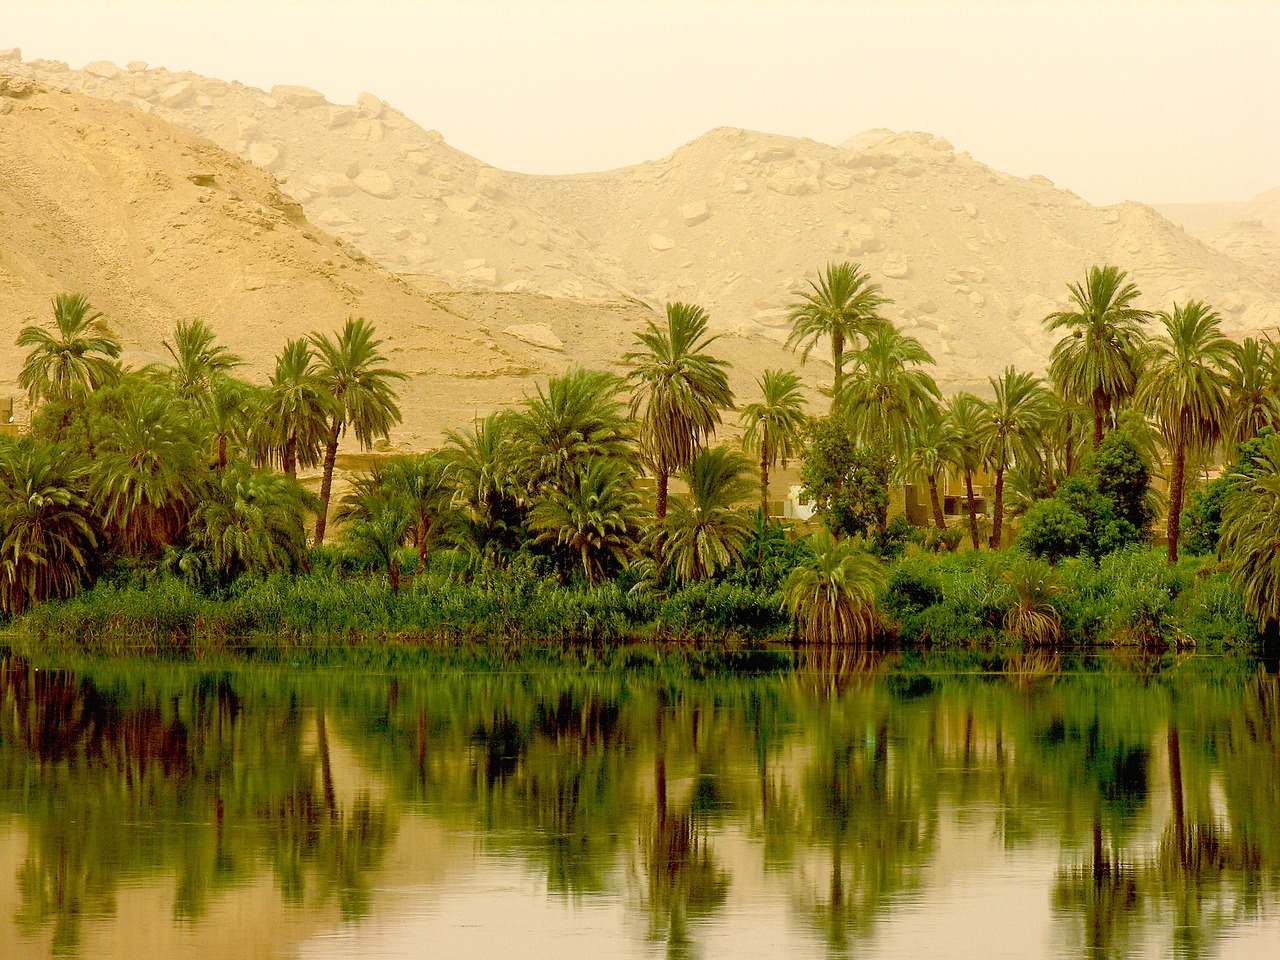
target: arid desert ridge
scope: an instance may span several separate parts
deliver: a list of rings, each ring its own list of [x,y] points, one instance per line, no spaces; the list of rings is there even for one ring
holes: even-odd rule
[[[797,367],[815,396],[833,375],[821,349],[804,365],[783,347],[792,296],[830,260],[858,261],[892,300],[884,314],[931,351],[942,391],[977,390],[1009,364],[1042,374],[1054,341],[1042,320],[1068,304],[1068,286],[1094,264],[1114,264],[1127,271],[1152,311],[1194,298],[1213,304],[1232,338],[1273,334],[1280,325],[1280,188],[1241,205],[1171,206],[1164,212],[1136,203],[1097,207],[1040,177],[1020,178],[991,169],[932,133],[866,131],[836,146],[740,129],[717,128],[656,161],[600,173],[540,177],[503,171],[460,152],[371,93],[346,106],[304,87],[278,86],[269,91],[142,64],[27,62],[14,49],[0,54],[0,305],[10,340],[23,325],[47,320],[53,294],[84,292],[136,365],[159,360],[176,321],[202,318],[249,366],[246,376],[263,379],[285,341],[360,315],[375,323],[394,366],[410,375],[400,391],[405,422],[391,434],[390,450],[418,449],[438,443],[444,431],[519,400],[540,381],[575,364],[616,370],[645,321],[670,300],[698,303],[718,330],[717,353],[734,364],[731,383],[741,398],[764,367]],[[20,399],[20,352],[11,347],[0,357],[0,394]]]

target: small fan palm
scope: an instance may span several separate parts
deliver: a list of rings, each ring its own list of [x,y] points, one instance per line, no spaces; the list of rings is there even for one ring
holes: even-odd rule
[[[115,379],[120,371],[116,361],[121,351],[120,343],[108,336],[94,335],[91,330],[103,314],[94,310],[85,296],[80,294],[60,294],[52,299],[56,336],[36,326],[23,327],[17,338],[16,346],[31,349],[18,376],[18,385],[27,390],[32,406],[49,399],[69,400],[77,392],[90,392]]]
[[[673,497],[673,505],[661,528],[663,536],[661,554],[663,563],[672,570],[678,581],[686,583],[705,579],[733,563],[741,554],[751,532],[751,521],[739,505],[750,496],[749,463],[743,455],[723,447],[716,447],[699,453],[682,476],[688,487],[688,497]]]
[[[530,510],[527,526],[537,534],[536,541],[563,546],[575,554],[590,586],[595,586],[604,575],[609,562],[624,568],[635,547],[639,533],[638,497],[631,486],[632,472],[625,462],[600,456],[591,456],[585,460],[576,476],[569,482],[553,489]]]
[[[808,419],[805,414],[800,378],[792,371],[766,369],[758,381],[763,400],[746,405],[739,416],[744,427],[743,444],[745,448],[758,450],[759,456],[762,517],[767,517],[769,512],[769,471],[781,461],[784,468],[789,460],[800,455],[804,446],[803,436]]]
[[[1209,452],[1220,437],[1227,415],[1227,370],[1232,358],[1232,344],[1221,332],[1218,314],[1200,301],[1192,301],[1158,315],[1166,332],[1150,344],[1148,364],[1135,396],[1135,405],[1156,420],[1171,458],[1167,531],[1169,563],[1176,562],[1184,486],[1185,459],[1189,451]]]
[[[1269,631],[1273,637],[1280,633],[1280,433],[1270,433],[1262,442],[1247,471],[1232,475],[1237,487],[1227,499],[1217,553],[1230,563],[1232,581],[1241,592],[1249,612],[1258,619],[1260,631]]]
[[[1017,556],[1002,576],[1011,589],[1001,604],[1005,607],[1004,624],[1005,631],[1017,639],[1027,643],[1047,646],[1061,640],[1061,618],[1050,600],[1062,590],[1051,566],[1044,561],[1033,557]]]
[[[705,351],[718,337],[707,335],[708,317],[700,306],[671,302],[666,308],[665,329],[650,319],[644,332],[637,334],[637,348],[623,357],[630,370],[626,380],[631,385],[630,416],[639,418],[641,442],[645,454],[654,467],[657,484],[655,515],[660,524],[666,515],[670,473],[687,468],[721,421],[721,411],[733,408],[733,394],[726,377],[727,362],[712,356]]]
[[[85,468],[76,464],[56,445],[47,441],[24,438],[18,441],[0,441],[0,613],[19,615],[29,604],[52,598],[66,598],[88,580],[92,556],[98,542],[90,519],[91,509],[84,495]]]
[[[315,375],[332,400],[331,421],[325,438],[320,492],[321,506],[316,523],[315,540],[318,544],[324,541],[337,449],[340,438],[349,429],[362,449],[369,449],[376,438],[387,438],[391,429],[401,418],[393,382],[406,379],[406,374],[385,367],[387,360],[378,349],[382,341],[375,338],[375,327],[362,318],[349,318],[335,341],[326,335],[313,334],[310,339],[318,354]]]
[[[1126,273],[1113,266],[1092,266],[1084,283],[1068,284],[1075,309],[1056,312],[1044,318],[1049,332],[1066,328],[1070,331],[1052,350],[1049,375],[1060,394],[1069,400],[1090,406],[1093,416],[1093,449],[1101,443],[1105,422],[1133,393],[1137,386],[1144,335],[1141,325],[1151,314],[1133,305],[1141,293],[1133,283],[1126,283]]]
[[[782,586],[785,603],[801,636],[810,642],[833,644],[859,644],[875,638],[878,626],[874,597],[885,581],[883,569],[877,560],[849,540],[837,541],[824,528],[810,538],[812,560],[795,568]]]
[[[867,338],[873,330],[885,322],[878,312],[879,308],[891,302],[883,296],[879,287],[857,263],[828,263],[815,282],[809,281],[810,290],[797,293],[789,315],[793,327],[785,345],[792,349],[802,346],[801,359],[805,361],[813,347],[824,337],[830,341],[834,371],[832,392],[833,408],[843,385],[844,352],[847,346],[856,346],[860,338]]]

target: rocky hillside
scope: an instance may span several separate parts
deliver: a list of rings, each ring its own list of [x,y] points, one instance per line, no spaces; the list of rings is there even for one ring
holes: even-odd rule
[[[421,276],[462,289],[535,293],[583,299],[625,298],[652,305],[671,299],[696,300],[723,329],[783,338],[789,294],[828,259],[857,259],[875,275],[894,302],[889,314],[935,353],[941,380],[954,385],[980,384],[1009,363],[1041,370],[1051,345],[1040,320],[1065,302],[1066,286],[1094,263],[1113,262],[1129,270],[1152,309],[1197,296],[1217,305],[1235,336],[1280,325],[1280,278],[1260,266],[1243,239],[1206,245],[1143,204],[1097,208],[1042,178],[1000,174],[929,134],[872,131],[837,146],[734,129],[717,129],[658,161],[603,173],[556,177],[529,176],[497,170],[448,146],[437,132],[424,130],[379,98],[364,93],[355,105],[330,104],[317,91],[287,86],[268,91],[138,64],[95,63],[74,71],[59,63],[13,61],[5,67],[46,82],[121,101],[209,137],[276,176],[311,219],[394,271]]]

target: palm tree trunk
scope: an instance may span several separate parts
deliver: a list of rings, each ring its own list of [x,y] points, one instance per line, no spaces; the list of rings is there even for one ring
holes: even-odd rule
[[[283,473],[296,478],[296,454],[297,440],[296,435],[291,431],[285,442],[281,457],[281,469]]]
[[[769,514],[769,447],[767,433],[762,437],[761,448],[760,474],[761,478],[761,508],[763,520],[767,521]]]
[[[1100,446],[1103,436],[1103,422],[1106,405],[1105,396],[1100,388],[1094,390],[1093,401],[1093,426],[1092,447],[1095,452]]]
[[[655,466],[657,485],[656,489],[655,518],[660,525],[667,513],[669,471],[665,461],[660,460]]]
[[[841,332],[833,332],[831,337],[832,343],[832,355],[834,370],[832,393],[831,413],[834,414],[843,379],[843,364],[844,338]]]
[[[1174,444],[1173,457],[1170,480],[1169,509],[1167,524],[1168,551],[1167,558],[1170,565],[1176,563],[1180,530],[1180,515],[1184,488],[1185,446],[1181,441]]]
[[[989,545],[992,550],[1000,550],[1001,542],[1003,510],[1004,465],[1002,461],[997,469],[996,474],[993,513],[992,531]]]
[[[390,589],[393,596],[397,595],[400,585],[400,573],[398,560],[393,549],[389,557],[388,568],[388,577]]]
[[[930,492],[932,509],[936,526],[941,530],[946,530],[945,517],[940,500],[937,480],[936,475],[930,475],[927,480]]]
[[[1185,810],[1181,770],[1179,731],[1176,723],[1171,721],[1167,733],[1167,744],[1172,812],[1174,827],[1175,843],[1177,847],[1179,865],[1184,872],[1188,865],[1188,855]]]
[[[322,470],[322,476],[320,492],[321,505],[316,523],[315,542],[317,546],[324,542],[332,485],[332,480],[342,422],[336,415],[331,428],[330,436],[326,444]]]
[[[323,708],[318,714],[316,728],[318,749],[320,756],[322,793],[325,809],[331,819],[337,816],[336,796],[332,774],[331,762],[325,715]]]
[[[973,488],[972,471],[965,469],[965,475],[966,489],[971,541],[975,550],[980,550],[980,539]]]

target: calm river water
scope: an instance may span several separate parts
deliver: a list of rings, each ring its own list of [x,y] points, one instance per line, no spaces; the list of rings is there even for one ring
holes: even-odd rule
[[[1108,661],[1068,667],[1034,656],[997,670],[965,672],[848,656],[770,675],[697,677],[679,666],[597,671],[449,666],[388,672],[242,667],[222,671],[130,664],[64,672],[0,658],[0,957],[216,958],[918,957],[945,958],[1280,957],[1280,686],[1275,675],[1250,664],[1207,659],[1157,663]]]

